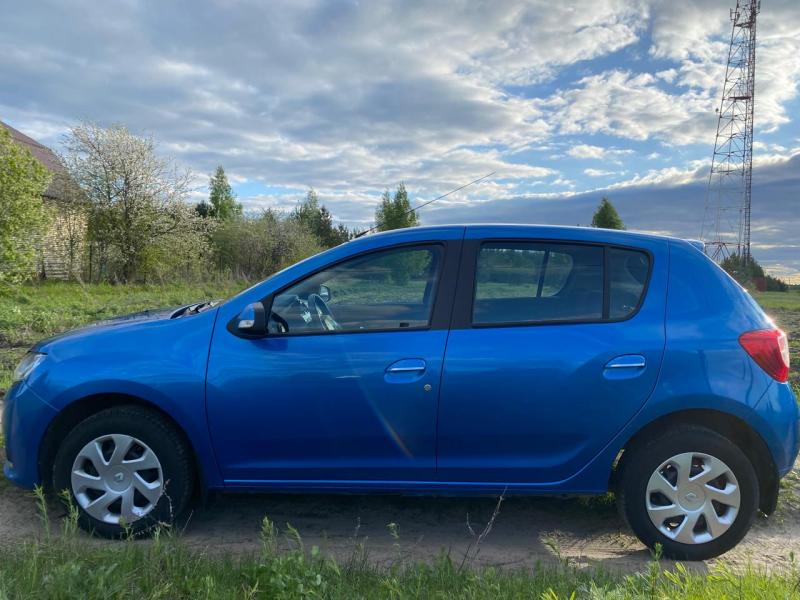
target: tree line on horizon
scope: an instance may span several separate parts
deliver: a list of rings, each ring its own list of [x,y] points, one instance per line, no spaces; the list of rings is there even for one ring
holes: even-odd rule
[[[59,157],[67,174],[62,202],[81,215],[80,224],[87,251],[77,277],[89,281],[134,282],[182,279],[201,279],[211,274],[250,279],[261,278],[317,252],[351,240],[357,232],[335,222],[312,188],[288,214],[271,208],[245,215],[221,165],[209,179],[209,197],[196,205],[190,203],[192,172],[181,168],[173,159],[157,154],[154,139],[136,136],[123,126],[102,127],[86,121],[72,128],[63,140],[64,153]],[[52,206],[46,206],[42,197],[53,176],[27,150],[14,142],[6,130],[0,127],[0,283],[16,283],[35,276],[37,248],[55,217]],[[384,230],[418,225],[404,185],[400,184],[393,196],[385,189],[375,212],[376,229]]]
[[[780,279],[766,273],[761,265],[753,258],[745,260],[737,254],[732,254],[721,261],[720,266],[743,286],[761,291],[779,291],[784,292],[789,290],[789,285]],[[624,230],[625,225],[613,204],[607,198],[603,197],[592,218],[591,226],[600,228]]]
[[[176,279],[201,279],[211,273],[252,280],[261,278],[313,254],[352,240],[359,232],[337,222],[312,187],[289,213],[269,208],[247,214],[236,197],[222,165],[209,178],[208,197],[197,204],[189,204],[191,173],[179,167],[172,159],[157,155],[155,140],[136,136],[120,125],[104,128],[92,123],[80,123],[65,136],[62,162],[70,177],[69,201],[85,213],[89,258],[84,273],[85,280],[126,282]],[[41,197],[50,182],[48,173],[27,150],[16,145],[5,130],[0,129],[0,283],[18,282],[31,276],[37,236],[47,224],[49,217]],[[386,188],[374,211],[375,230],[383,231],[420,225],[404,184],[400,183],[392,195]],[[721,265],[743,284],[784,291],[788,285],[766,274],[754,260],[745,266],[732,257]],[[610,200],[604,196],[592,217],[591,226],[625,230],[625,224]]]
[[[359,231],[336,223],[329,209],[322,204],[315,190],[311,188],[293,210],[285,214],[269,207],[247,215],[236,198],[222,166],[218,166],[210,180],[208,201],[204,200],[195,206],[195,212],[202,218],[213,222],[209,239],[214,262],[218,270],[248,279],[258,279],[317,252],[347,242],[358,235]],[[382,231],[418,225],[417,216],[412,210],[405,185],[400,184],[393,196],[385,189],[375,212],[375,229]]]

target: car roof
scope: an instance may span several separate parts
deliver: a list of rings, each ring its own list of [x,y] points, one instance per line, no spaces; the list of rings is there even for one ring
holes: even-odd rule
[[[698,242],[684,240],[680,238],[643,232],[586,227],[533,224],[475,223],[413,227],[372,234],[366,237],[417,239],[446,234],[450,238],[454,233],[466,231],[467,238],[472,234],[476,237],[535,237],[546,238],[550,237],[563,238],[579,241],[596,241],[601,238],[605,241],[623,244],[640,240],[688,242],[697,247]]]

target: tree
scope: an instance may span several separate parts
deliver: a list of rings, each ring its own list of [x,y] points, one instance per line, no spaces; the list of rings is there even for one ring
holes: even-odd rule
[[[41,197],[48,185],[50,178],[48,171],[32,156],[30,152],[14,143],[9,132],[0,126],[0,283],[17,282],[32,274],[35,268],[35,242],[46,227],[48,220],[48,214]]]
[[[752,257],[746,260],[738,254],[732,254],[724,259],[719,265],[743,286],[756,289],[760,291],[788,291],[789,287],[785,282],[776,277],[766,274],[762,266]]]
[[[388,189],[384,191],[381,201],[375,213],[376,225],[379,231],[386,231],[396,229],[416,226],[419,224],[416,212],[411,210],[411,206],[405,186],[401,183],[398,187],[393,199],[391,198]]]
[[[604,196],[592,219],[591,227],[624,230],[625,226],[621,218],[615,208],[607,198]]]
[[[200,216],[215,218],[221,221],[227,221],[233,219],[242,215],[242,205],[236,202],[236,197],[229,183],[225,172],[222,166],[218,166],[214,174],[210,179],[209,186],[209,202],[204,201],[196,205],[196,211]]]
[[[303,226],[318,239],[321,246],[325,248],[333,247],[346,242],[353,236],[343,225],[334,226],[332,215],[325,206],[320,205],[317,194],[313,189],[309,189],[305,199],[294,210],[291,216],[293,220]]]
[[[157,156],[153,139],[136,137],[120,124],[105,129],[93,123],[84,123],[73,128],[63,141],[66,149],[65,163],[71,175],[84,192],[89,208],[88,234],[98,272],[108,277],[126,282],[155,273],[163,274],[168,270],[198,268],[206,248],[206,225],[186,203],[191,173],[178,168],[171,159]]]

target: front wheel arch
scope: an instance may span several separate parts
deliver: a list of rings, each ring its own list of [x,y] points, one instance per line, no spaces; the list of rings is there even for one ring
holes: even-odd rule
[[[40,480],[46,490],[51,486],[53,466],[60,443],[72,429],[85,419],[105,409],[120,406],[137,406],[157,413],[168,421],[182,437],[185,444],[190,451],[195,479],[193,486],[194,491],[203,493],[205,488],[203,470],[196,451],[191,440],[179,423],[169,414],[154,404],[138,397],[124,394],[112,393],[114,394],[96,394],[79,399],[69,404],[55,416],[47,428],[40,444],[38,466]]]
[[[664,415],[649,423],[630,437],[623,447],[621,456],[612,472],[609,487],[613,490],[618,486],[617,477],[624,467],[626,452],[646,440],[652,438],[654,434],[679,425],[695,425],[708,428],[727,438],[740,447],[753,465],[759,481],[759,510],[768,515],[774,513],[777,503],[779,480],[777,468],[767,445],[762,436],[743,420],[728,413],[707,409],[691,409]]]

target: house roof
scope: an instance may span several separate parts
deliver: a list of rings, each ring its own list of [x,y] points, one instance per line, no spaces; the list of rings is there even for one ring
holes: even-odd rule
[[[34,157],[49,171],[54,174],[67,172],[61,162],[52,150],[14,128],[5,123],[0,120],[0,126],[9,131],[13,140],[18,144],[29,150]],[[44,195],[52,198],[59,199],[59,194],[55,184],[52,180]]]

